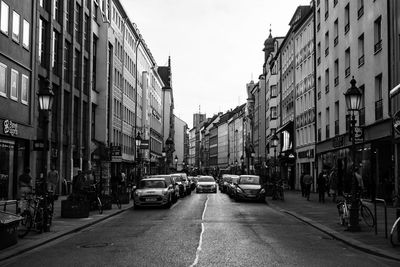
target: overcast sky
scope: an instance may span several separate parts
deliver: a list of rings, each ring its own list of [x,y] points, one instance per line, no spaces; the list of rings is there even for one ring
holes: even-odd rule
[[[200,0],[120,0],[131,20],[136,24],[159,66],[166,65],[170,55],[172,63],[172,86],[174,91],[175,115],[185,121],[191,129],[193,113],[200,111],[210,117],[219,111],[224,112],[246,102],[246,91],[246,84],[253,78],[254,82],[262,72],[263,56],[263,44],[269,33],[270,23],[272,27],[272,33],[274,37],[285,36],[289,28],[288,24],[297,6],[310,4],[310,0]]]

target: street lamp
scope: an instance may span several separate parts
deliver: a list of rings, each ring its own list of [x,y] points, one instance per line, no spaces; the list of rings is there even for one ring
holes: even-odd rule
[[[359,220],[359,200],[358,183],[355,174],[356,147],[355,146],[355,124],[356,126],[355,112],[359,112],[361,102],[362,94],[356,86],[356,81],[353,76],[351,82],[350,80],[351,87],[344,93],[346,102],[347,109],[351,112],[350,129],[352,157],[352,202],[350,210],[350,224],[348,230],[351,231],[360,231]]]
[[[50,86],[50,81],[46,79],[43,85],[38,93],[39,105],[40,110],[43,114],[44,119],[43,138],[43,164],[42,169],[43,173],[42,190],[44,194],[47,190],[47,167],[49,144],[48,130],[49,118],[49,113],[51,110],[54,97],[54,94]],[[49,216],[53,216],[48,214],[47,203],[47,198],[48,197],[44,196],[44,227],[43,226],[44,231],[49,231],[48,222]]]
[[[243,153],[240,158],[241,163],[241,167],[240,170],[242,175],[243,169],[244,164],[243,166],[244,163],[244,158]]]
[[[167,161],[165,148],[164,147],[162,151],[162,155],[164,162],[164,173],[167,174],[166,167],[166,161]]]
[[[176,172],[177,170],[178,162],[178,158],[177,155],[175,155],[175,159],[174,157],[176,168]]]
[[[278,145],[279,141],[278,135],[274,134],[271,139],[271,147],[275,148],[274,149],[274,170],[276,176],[277,174],[277,166],[276,149]]]
[[[253,146],[251,146],[250,148],[251,162],[254,169],[254,163],[255,155],[255,151]],[[250,170],[250,165],[249,168]]]
[[[141,132],[137,132],[137,136],[136,136],[135,140],[137,151],[137,155],[136,159],[137,158],[138,174],[139,180],[141,176],[141,169],[140,167],[141,161],[140,148],[142,139],[140,133]]]

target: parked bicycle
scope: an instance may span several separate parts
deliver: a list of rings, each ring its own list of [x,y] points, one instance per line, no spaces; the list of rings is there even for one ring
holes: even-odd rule
[[[122,185],[118,185],[116,189],[117,190],[112,190],[112,203],[115,203],[117,205],[118,209],[121,209],[122,208],[121,201],[122,189]]]
[[[350,222],[350,212],[352,196],[349,194],[345,194],[343,200],[339,201],[337,205],[339,216],[339,221],[341,225],[345,226],[349,226]],[[375,225],[375,219],[370,209],[365,205],[361,199],[359,201],[359,215],[367,226],[372,227]]]
[[[103,205],[101,199],[101,192],[99,187],[99,183],[95,183],[95,184],[90,185],[85,194],[88,201],[92,210],[97,209],[100,215],[101,214],[103,213]]]
[[[284,194],[285,184],[283,180],[281,179],[273,183],[272,184],[272,199],[275,200],[280,200],[284,201]]]
[[[54,203],[50,193],[49,192],[42,196],[36,195],[32,193],[27,194],[24,200],[25,207],[24,208],[20,215],[22,218],[18,228],[18,236],[21,238],[27,235],[33,229],[40,233],[45,231],[49,231],[51,227],[54,208]]]
[[[399,246],[400,244],[400,217],[398,217],[394,223],[391,229],[390,234],[390,241],[393,247]]]

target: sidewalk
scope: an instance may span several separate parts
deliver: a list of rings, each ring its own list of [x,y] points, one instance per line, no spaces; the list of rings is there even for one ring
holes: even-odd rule
[[[132,207],[132,201],[128,204],[123,204],[121,209],[118,209],[114,203],[111,210],[104,210],[101,215],[96,211],[91,211],[88,218],[61,218],[61,201],[67,198],[66,196],[62,196],[54,203],[54,214],[53,221],[50,232],[46,232],[41,234],[38,234],[32,231],[26,237],[18,239],[18,243],[2,250],[0,250],[0,261],[7,259],[32,249],[51,241],[90,226],[122,212]]]
[[[271,197],[267,197],[267,201],[270,206],[297,218],[302,221],[339,240],[351,246],[369,253],[388,258],[400,261],[400,248],[393,248],[389,241],[391,227],[395,220],[396,209],[392,207],[388,207],[387,212],[388,222],[387,226],[388,230],[388,239],[385,238],[384,209],[382,204],[377,205],[378,234],[375,236],[375,229],[367,226],[361,221],[360,224],[361,228],[361,232],[348,232],[344,226],[340,225],[336,203],[332,202],[331,198],[326,196],[325,203],[318,203],[318,194],[312,193],[309,201],[301,195],[301,191],[285,191],[285,201],[275,200],[271,200]],[[374,206],[370,203],[366,203],[373,213],[374,213]]]

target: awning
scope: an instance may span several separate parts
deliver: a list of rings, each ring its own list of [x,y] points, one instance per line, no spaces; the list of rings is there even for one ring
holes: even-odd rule
[[[293,132],[294,128],[293,129],[294,123],[293,121],[290,121],[286,123],[275,131],[277,132],[275,133],[279,133],[285,130],[286,130],[291,133]]]
[[[394,87],[394,88],[390,90],[390,97],[392,97],[397,94],[399,93],[400,89],[400,84],[398,84],[398,85]]]

